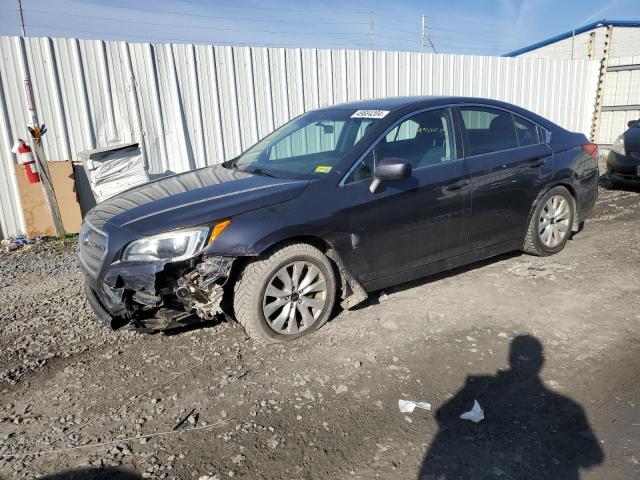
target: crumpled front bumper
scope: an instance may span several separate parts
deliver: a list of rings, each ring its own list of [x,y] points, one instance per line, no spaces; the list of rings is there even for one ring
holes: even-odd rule
[[[223,293],[223,284],[229,276],[234,257],[210,257],[202,256],[187,261],[175,263],[164,261],[127,263],[117,262],[103,268],[102,275],[92,275],[80,261],[85,276],[85,291],[89,304],[99,320],[108,327],[115,329],[130,323],[136,328],[148,331],[159,331],[186,325],[212,318],[222,310],[220,305]]]
[[[115,319],[105,308],[98,297],[87,279],[85,279],[84,286],[84,290],[89,304],[98,319],[106,326],[110,328],[115,328]]]

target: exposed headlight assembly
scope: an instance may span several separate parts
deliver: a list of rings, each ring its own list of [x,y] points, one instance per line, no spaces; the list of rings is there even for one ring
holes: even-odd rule
[[[619,155],[624,156],[626,155],[624,143],[624,135],[620,135],[615,141],[611,148],[611,150],[618,154]]]
[[[230,224],[229,220],[224,220],[211,227],[210,226],[179,230],[164,233],[144,238],[131,242],[125,249],[122,256],[122,261],[130,262],[168,260],[174,262],[188,259],[192,257],[204,248],[204,246],[214,241],[217,236]]]

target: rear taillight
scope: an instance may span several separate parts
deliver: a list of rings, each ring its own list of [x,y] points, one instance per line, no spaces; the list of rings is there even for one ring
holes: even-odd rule
[[[598,145],[593,143],[582,144],[582,150],[597,160],[598,156]]]

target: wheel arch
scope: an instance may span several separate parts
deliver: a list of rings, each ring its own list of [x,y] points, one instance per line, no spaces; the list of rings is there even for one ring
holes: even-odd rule
[[[319,235],[307,234],[298,234],[276,240],[267,245],[260,251],[259,255],[263,255],[268,251],[279,248],[285,244],[296,243],[305,243],[314,246],[326,254],[326,252],[334,247],[329,241]]]
[[[342,298],[342,307],[348,309],[360,303],[366,299],[368,295],[357,278],[344,263],[342,257],[333,242],[321,236],[307,233],[300,233],[278,239],[261,248],[259,252],[249,256],[242,256],[237,258],[230,273],[230,288],[228,290],[233,291],[233,285],[237,280],[241,271],[248,262],[253,258],[259,257],[283,246],[294,243],[302,243],[312,245],[322,252],[328,259],[334,270],[337,288],[339,292],[339,297]]]
[[[338,259],[340,258],[332,244],[327,240],[321,236],[310,234],[296,234],[279,238],[266,244],[262,244],[260,248],[250,254],[237,256],[229,275],[230,290],[233,290],[233,285],[237,280],[242,269],[253,259],[261,257],[288,244],[299,243],[307,244],[315,247],[328,257],[331,263],[336,269],[336,278],[339,278],[338,271],[340,265],[336,260],[327,254],[330,250],[336,252]]]
[[[560,181],[547,185],[546,188],[542,189],[537,196],[532,204],[527,218],[525,230],[525,234],[526,236],[526,231],[531,221],[532,216],[543,197],[552,189],[556,187],[564,187],[569,193],[573,201],[574,211],[574,218],[572,228],[572,232],[578,232],[579,228],[580,209],[575,186],[566,180],[560,180]]]

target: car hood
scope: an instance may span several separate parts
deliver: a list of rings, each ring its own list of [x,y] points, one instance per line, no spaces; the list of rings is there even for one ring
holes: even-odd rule
[[[179,228],[205,224],[253,210],[289,200],[300,194],[308,184],[309,180],[294,180],[275,178],[234,171],[218,165],[163,178],[123,192],[99,204],[86,214],[85,220],[95,228],[108,232],[113,227],[126,230],[139,236],[151,235]]]

